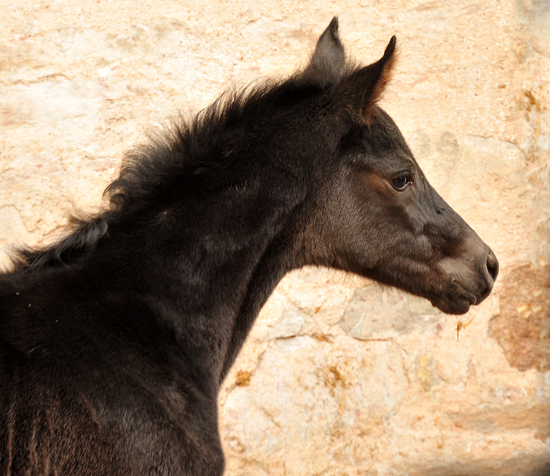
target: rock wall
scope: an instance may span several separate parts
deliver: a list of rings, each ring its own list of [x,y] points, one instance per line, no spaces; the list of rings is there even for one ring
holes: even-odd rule
[[[550,96],[550,2],[546,0],[465,1],[377,0],[368,1],[208,0],[199,3],[188,0],[145,2],[94,0],[71,2],[55,0],[0,1],[0,248],[4,267],[9,244],[47,242],[65,223],[67,214],[76,209],[94,211],[100,203],[102,191],[117,172],[123,152],[144,139],[146,133],[179,113],[196,111],[210,103],[223,89],[263,76],[284,75],[306,61],[316,39],[334,14],[339,15],[341,34],[349,52],[365,63],[379,58],[391,35],[397,35],[401,58],[394,78],[385,95],[384,107],[394,117],[432,184],[496,252],[502,268],[494,293],[484,304],[458,319],[435,311],[424,301],[328,270],[306,269],[286,277],[268,301],[220,395],[221,430],[227,457],[228,475],[550,475]],[[467,325],[457,337],[457,322]]]

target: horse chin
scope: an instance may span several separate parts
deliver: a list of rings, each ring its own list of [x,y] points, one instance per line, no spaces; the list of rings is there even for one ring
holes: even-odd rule
[[[470,302],[464,299],[455,299],[451,300],[443,299],[431,301],[433,306],[437,308],[443,312],[447,314],[461,315],[466,313],[469,311],[471,304]]]

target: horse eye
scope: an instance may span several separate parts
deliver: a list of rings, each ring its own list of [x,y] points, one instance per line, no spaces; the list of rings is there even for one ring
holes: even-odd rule
[[[395,178],[391,180],[392,185],[394,189],[398,191],[402,191],[413,182],[411,175],[402,175],[400,176]]]

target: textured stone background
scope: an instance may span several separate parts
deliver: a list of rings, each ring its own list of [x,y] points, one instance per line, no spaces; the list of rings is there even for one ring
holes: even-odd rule
[[[207,0],[106,1],[0,0],[0,258],[5,266],[7,246],[19,242],[35,244],[52,239],[72,209],[94,211],[100,203],[103,189],[115,175],[124,151],[180,112],[198,111],[225,89],[265,75],[284,75],[306,61],[316,39],[334,14],[339,14],[342,37],[352,54],[366,63],[379,58],[391,35],[396,34],[401,54],[397,72],[385,96],[384,105],[398,123],[433,185],[494,249],[501,262],[501,273],[493,296],[459,321],[471,324],[456,337],[457,318],[438,313],[425,302],[332,271],[309,269],[287,276],[266,305],[220,396],[221,426],[230,475],[550,475],[550,95],[550,4],[548,0],[431,1],[373,0],[369,1]]]

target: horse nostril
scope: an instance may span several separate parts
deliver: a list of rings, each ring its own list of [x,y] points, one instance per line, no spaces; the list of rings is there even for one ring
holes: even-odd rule
[[[499,270],[499,264],[497,259],[493,252],[490,249],[487,259],[486,264],[488,272],[494,282],[496,280]]]

